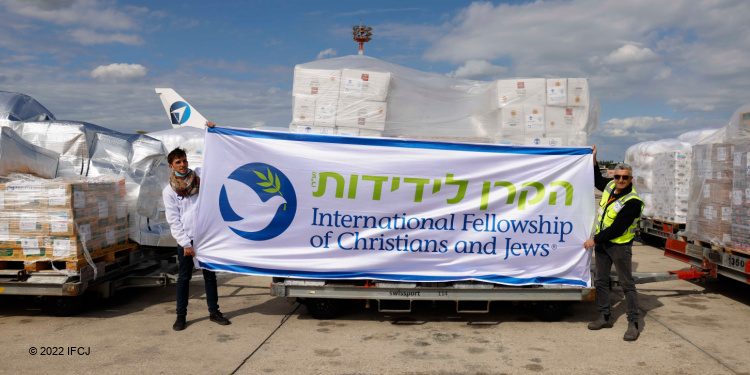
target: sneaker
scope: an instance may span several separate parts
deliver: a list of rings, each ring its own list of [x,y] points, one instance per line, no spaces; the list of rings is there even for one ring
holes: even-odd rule
[[[623,340],[628,341],[636,341],[639,336],[638,323],[634,321],[629,321],[628,327],[624,335]]]
[[[210,321],[215,322],[220,325],[228,325],[232,323],[226,318],[223,315],[220,311],[218,311],[214,313],[210,313]]]
[[[612,328],[614,323],[610,321],[610,315],[600,314],[599,318],[593,322],[589,323],[588,325],[588,329],[591,330],[599,330],[603,328]]]
[[[176,321],[173,325],[173,330],[177,331],[181,331],[185,329],[186,325],[186,316],[184,315],[177,315]]]

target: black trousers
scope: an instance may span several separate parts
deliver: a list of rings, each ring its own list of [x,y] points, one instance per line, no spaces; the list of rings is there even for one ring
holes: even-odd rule
[[[179,272],[177,284],[177,303],[176,313],[179,315],[186,315],[189,297],[189,286],[194,268],[193,256],[184,256],[184,248],[178,245],[177,247],[178,251]],[[217,281],[215,272],[209,270],[203,269],[203,273],[205,284],[206,299],[209,312],[212,313],[219,311],[218,300]]]
[[[600,312],[609,315],[611,311],[609,292],[611,267],[614,264],[618,277],[619,283],[625,294],[627,306],[627,317],[628,321],[637,321],[639,317],[639,312],[637,304],[637,293],[632,273],[632,243],[625,245],[616,245],[606,249],[600,245],[595,246],[595,261],[596,271],[595,286],[596,290],[595,294],[598,302]]]

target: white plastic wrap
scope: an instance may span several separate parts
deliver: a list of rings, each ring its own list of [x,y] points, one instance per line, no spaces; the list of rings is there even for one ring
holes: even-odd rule
[[[651,213],[653,218],[673,223],[686,223],[689,203],[689,185],[690,181],[692,152],[675,151],[656,154],[654,159],[653,168],[653,182],[654,188],[652,194],[653,201]]]
[[[665,140],[641,142],[629,147],[625,156],[625,162],[631,165],[634,178],[633,186],[642,198],[647,197],[653,204],[645,204],[642,216],[677,223],[684,223],[686,219],[686,212],[682,212],[687,204],[684,200],[685,191],[677,188],[687,188],[690,174],[690,165],[685,161],[690,159],[691,148],[689,143],[682,142],[675,139],[663,139]],[[643,203],[647,203],[645,198]]]
[[[732,211],[731,226],[730,230],[731,234],[731,248],[750,254],[750,141],[736,145],[733,160],[733,186],[731,206]]]
[[[457,79],[438,74],[419,71],[365,56],[348,56],[339,58],[320,60],[295,66],[293,117],[289,131],[322,134],[355,134],[351,129],[360,129],[359,135],[376,136],[382,131],[382,136],[472,142],[514,144],[554,144],[558,146],[586,146],[587,136],[595,129],[600,111],[598,104],[589,98],[588,81],[584,78],[565,78],[549,80],[542,78],[520,79],[507,79],[491,82]],[[339,83],[339,99],[335,107],[321,102],[331,99],[335,83]],[[331,120],[343,130],[326,130],[322,128],[331,126]],[[315,96],[316,107],[313,112],[311,96]],[[544,114],[551,109],[553,115],[551,119]],[[340,72],[340,79],[336,80],[336,71]],[[321,119],[321,110],[326,117]]]
[[[746,155],[747,144],[750,140],[750,104],[741,107],[734,113],[725,127],[703,137],[693,148],[693,171],[690,183],[690,204],[688,212],[688,222],[685,233],[689,238],[722,247],[729,248],[735,247],[747,248],[747,244],[744,240],[748,235],[746,201],[747,172]]]
[[[31,144],[23,139],[9,127],[1,127],[0,136],[0,176],[6,176],[12,173],[21,173],[34,175],[43,178],[54,178],[57,174],[59,153],[54,152]]]
[[[119,182],[111,178],[92,179],[78,176],[53,179],[34,179],[12,180],[0,185],[0,260],[6,261],[23,260],[27,266],[39,262],[66,261],[65,268],[76,272],[89,258],[96,258],[121,249],[127,240],[127,206],[121,199],[121,187]]]
[[[692,146],[697,144],[704,143],[708,139],[712,138],[716,132],[721,129],[701,129],[684,133],[677,137],[677,140],[688,143]]]

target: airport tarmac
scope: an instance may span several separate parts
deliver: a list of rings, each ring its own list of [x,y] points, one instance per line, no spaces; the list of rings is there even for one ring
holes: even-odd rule
[[[703,282],[677,280],[639,285],[642,333],[635,343],[621,340],[627,326],[623,296],[618,286],[613,291],[615,327],[591,332],[585,326],[597,317],[595,301],[573,303],[561,321],[541,322],[527,307],[510,303],[493,303],[490,314],[457,314],[453,303],[419,303],[411,314],[391,314],[365,309],[363,304],[352,305],[343,316],[333,320],[313,320],[304,306],[268,295],[270,278],[222,274],[219,278],[219,305],[233,325],[220,326],[208,320],[202,278],[193,278],[187,328],[181,332],[173,332],[175,287],[129,290],[107,300],[88,301],[85,312],[72,317],[46,316],[35,299],[0,296],[0,373],[109,374],[123,373],[176,374],[598,374],[750,374],[750,285],[726,279]],[[659,249],[637,243],[634,247],[635,271],[652,272],[687,268],[685,264],[665,257]]]

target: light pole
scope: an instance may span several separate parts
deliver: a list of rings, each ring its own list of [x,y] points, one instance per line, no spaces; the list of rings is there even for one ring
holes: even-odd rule
[[[359,49],[358,54],[363,56],[363,47],[364,43],[371,41],[372,31],[372,27],[368,27],[360,24],[361,25],[356,25],[352,27],[352,32],[354,40],[359,43]]]

